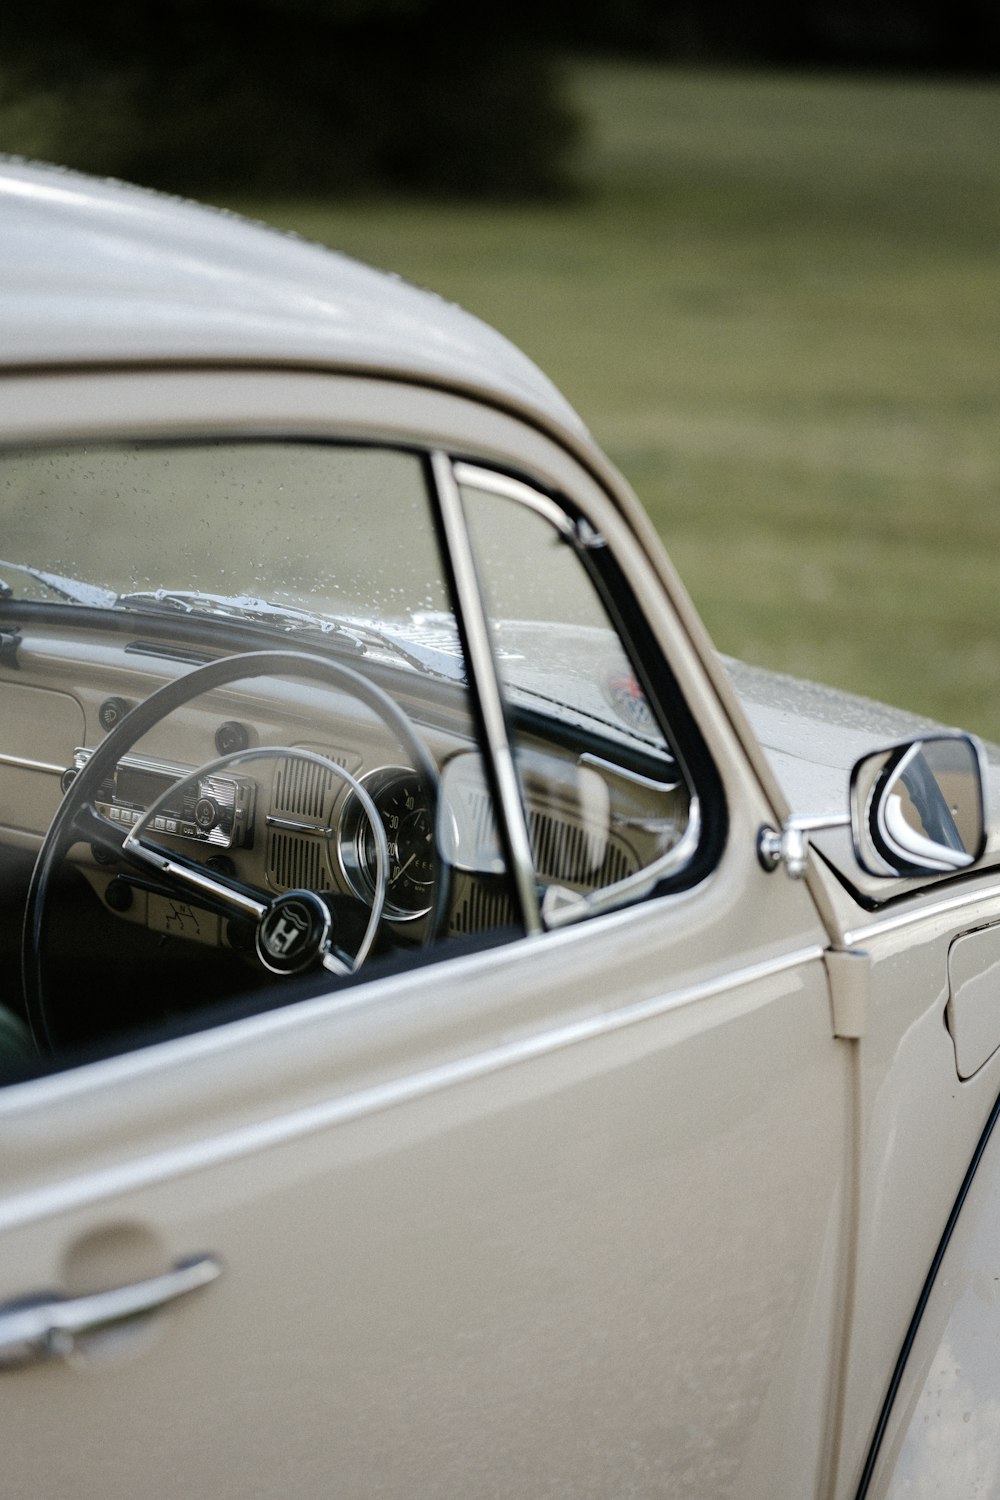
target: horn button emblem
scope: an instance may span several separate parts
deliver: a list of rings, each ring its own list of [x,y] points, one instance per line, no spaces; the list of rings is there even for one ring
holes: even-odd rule
[[[262,964],[273,973],[284,975],[300,972],[319,960],[328,948],[331,928],[331,914],[320,897],[312,891],[296,890],[279,896],[259,921],[256,934],[256,952]]]

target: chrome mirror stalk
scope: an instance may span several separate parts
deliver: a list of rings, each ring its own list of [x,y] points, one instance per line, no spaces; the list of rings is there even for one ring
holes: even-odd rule
[[[811,833],[849,826],[851,821],[849,813],[844,815],[793,816],[786,819],[779,831],[766,824],[758,832],[757,851],[759,862],[766,871],[771,872],[783,865],[788,876],[793,879],[804,878],[807,865],[809,838]]]

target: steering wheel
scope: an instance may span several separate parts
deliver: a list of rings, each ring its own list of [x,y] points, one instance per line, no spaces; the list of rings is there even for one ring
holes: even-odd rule
[[[263,651],[236,655],[203,665],[164,685],[125,715],[93,752],[69,786],[43,841],[28,888],[22,943],[22,973],[26,1014],[37,1046],[42,1052],[55,1050],[45,970],[52,887],[69,849],[80,841],[142,873],[143,878],[217,913],[254,922],[257,959],[273,974],[289,974],[320,966],[342,976],[355,972],[368,956],[383,910],[389,878],[389,850],[385,830],[369,793],[353,775],[323,755],[282,745],[234,752],[184,775],[133,824],[123,827],[98,811],[96,794],[124,755],[163,718],[197,696],[237,680],[281,675],[313,680],[354,696],[376,714],[406,748],[434,819],[438,793],[438,772],[409,718],[387,693],[352,669],[313,654],[290,651]],[[364,934],[352,957],[336,947],[336,922],[327,900],[318,892],[297,889],[274,896],[157,843],[149,836],[159,805],[175,796],[177,785],[231,766],[278,754],[318,763],[351,788],[371,828],[375,845],[375,887]],[[426,942],[437,937],[448,909],[448,865],[435,848],[436,872],[434,901],[426,929]]]

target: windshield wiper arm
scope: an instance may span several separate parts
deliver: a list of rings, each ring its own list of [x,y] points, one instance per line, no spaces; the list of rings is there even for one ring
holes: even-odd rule
[[[455,637],[455,645],[429,644],[402,627],[397,630],[369,620],[315,613],[295,606],[283,605],[249,595],[227,596],[198,591],[160,588],[154,590],[129,592],[115,598],[115,607],[136,610],[143,609],[188,615],[203,614],[267,625],[282,631],[313,631],[345,641],[362,656],[380,648],[417,671],[431,675],[464,680],[464,662]]]
[[[11,569],[24,574],[41,583],[59,596],[76,604],[99,608],[108,608],[114,605],[118,597],[115,592],[107,588],[36,568],[30,565],[0,559],[0,569]],[[0,601],[14,598],[14,591],[5,580],[0,579]]]
[[[284,631],[311,630],[345,639],[360,653],[364,653],[364,645],[359,635],[335,619],[295,607],[277,604],[249,595],[226,596],[197,591],[162,589],[136,591],[112,597],[116,607],[127,609],[149,609],[188,615],[203,613],[230,619],[268,624]]]

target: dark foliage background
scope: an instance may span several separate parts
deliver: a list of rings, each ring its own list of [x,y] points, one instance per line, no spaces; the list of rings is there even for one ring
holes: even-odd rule
[[[450,0],[164,0],[148,7],[121,0],[86,8],[59,0],[9,0],[0,10],[0,105],[31,107],[35,132],[46,138],[47,154],[73,166],[164,187],[211,194],[233,186],[320,192],[375,188],[467,195],[533,195],[561,187],[565,152],[573,137],[573,119],[558,97],[547,39]]]
[[[535,16],[538,32],[553,40],[570,38],[574,46],[596,51],[614,50],[648,59],[727,64],[983,74],[995,73],[1000,65],[1000,9],[993,0],[804,0],[792,7],[783,0],[668,0],[619,0],[604,6],[581,0],[544,0]]]
[[[49,156],[83,169],[206,195],[236,189],[324,192],[389,191],[474,197],[531,197],[567,188],[577,121],[561,96],[555,55],[586,51],[703,64],[889,69],[986,73],[996,70],[1000,48],[1000,8],[990,1],[808,0],[794,8],[768,0],[749,6],[739,0],[509,0],[501,7],[446,0],[160,0],[146,7],[131,0],[105,0],[97,7],[61,0],[6,0],[0,11],[0,147]]]

